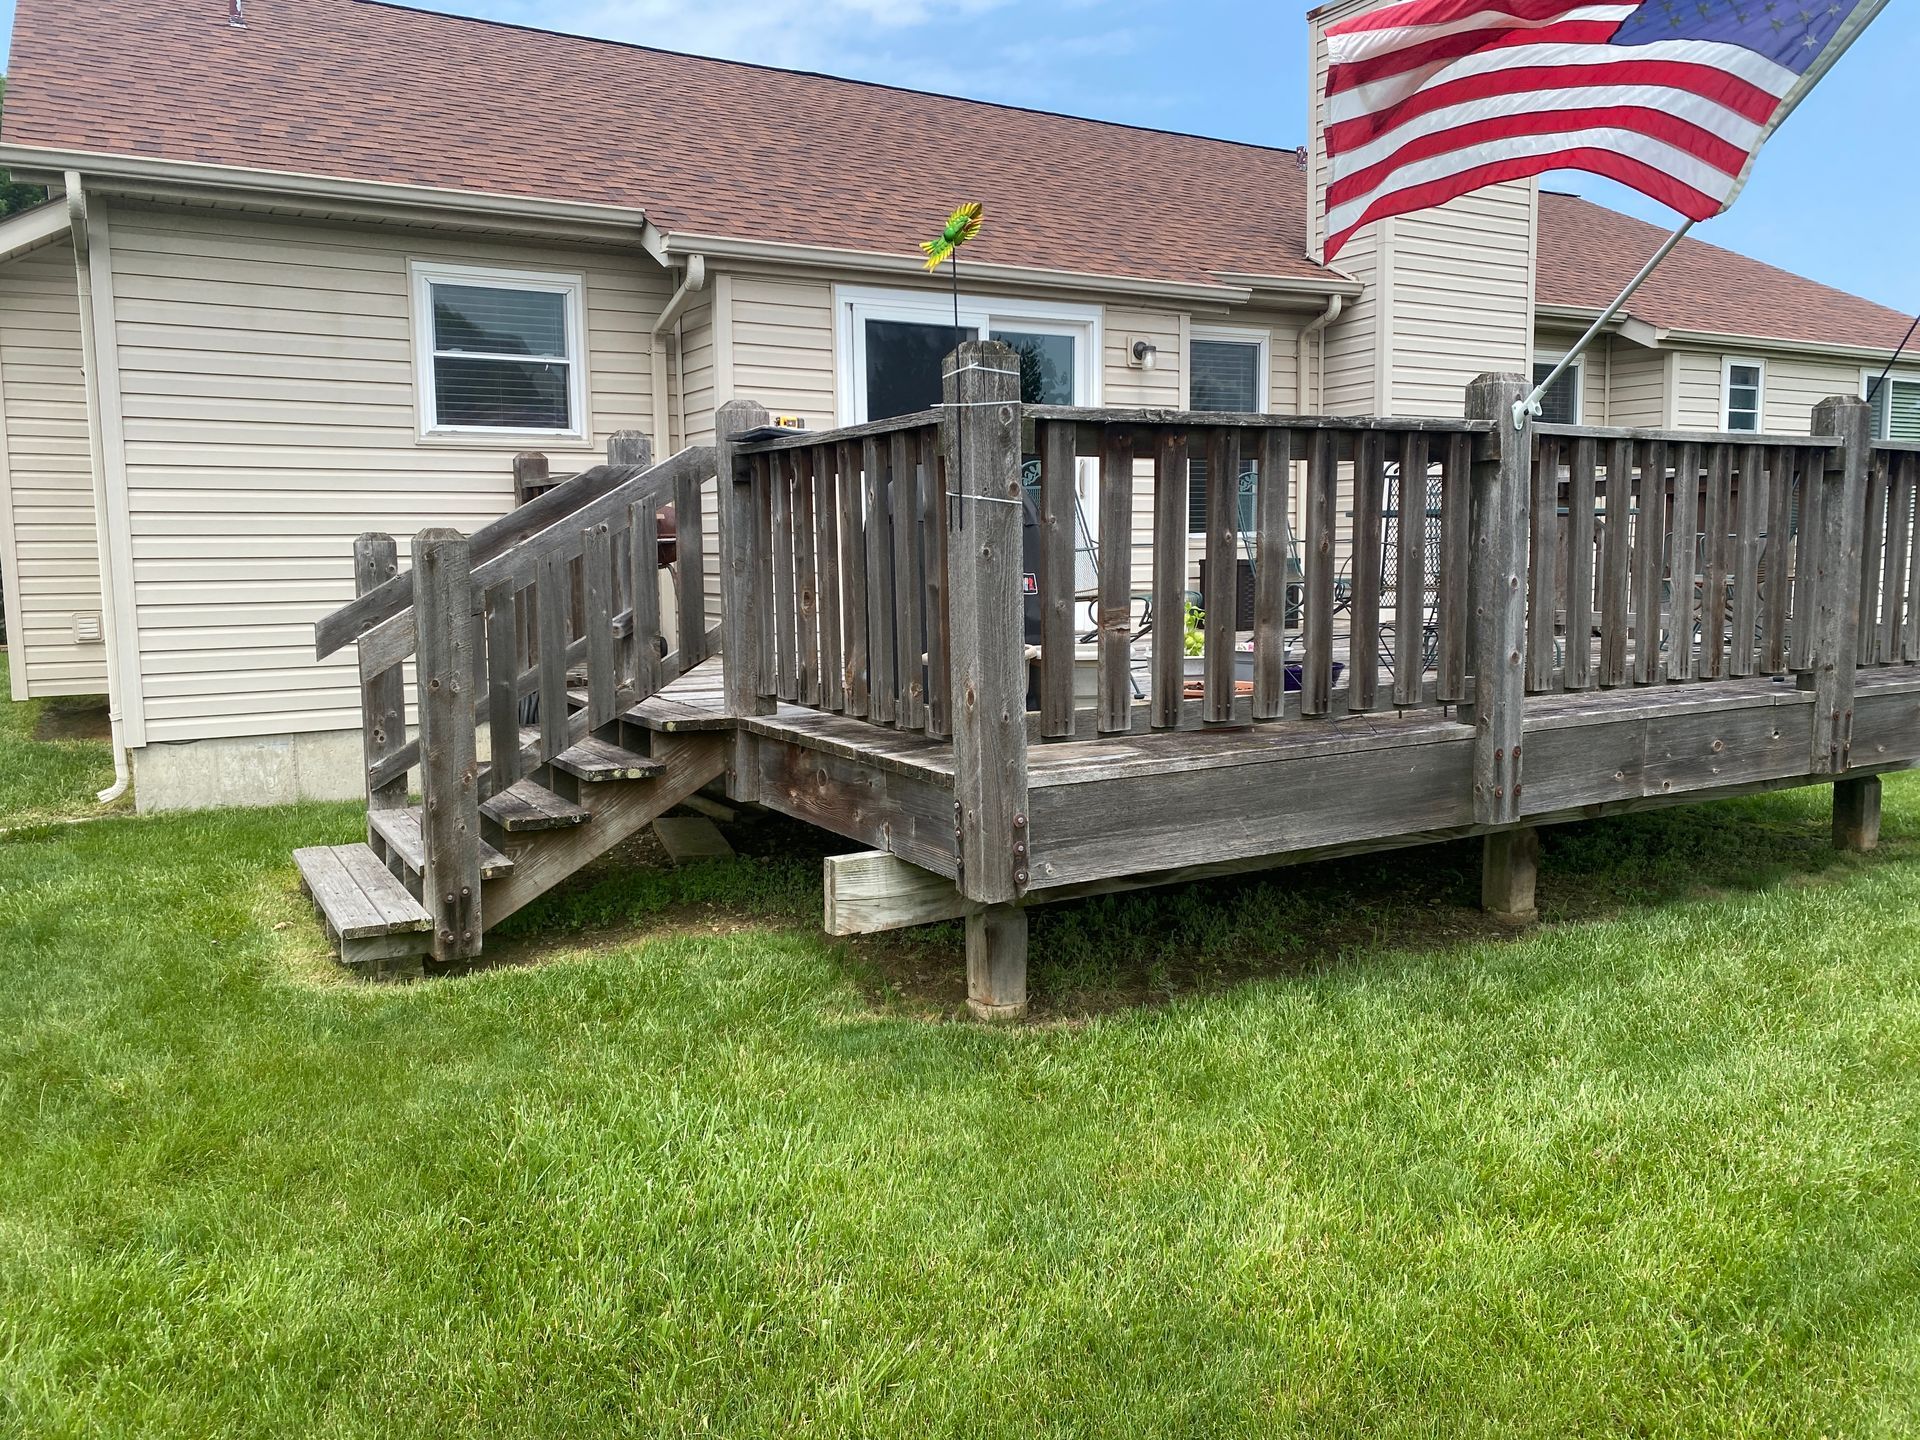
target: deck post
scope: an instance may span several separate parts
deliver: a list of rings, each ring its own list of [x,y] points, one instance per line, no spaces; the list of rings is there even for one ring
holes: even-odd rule
[[[1881,815],[1881,780],[1876,774],[1839,780],[1833,787],[1833,844],[1839,849],[1863,853],[1872,851],[1878,847]]]
[[[516,454],[513,459],[512,469],[514,483],[515,509],[552,487],[549,458],[544,453],[528,451]]]
[[[1818,482],[1821,487],[1812,627],[1812,670],[1797,675],[1798,688],[1815,694],[1810,774],[1838,774],[1849,768],[1862,588],[1861,554],[1872,442],[1870,410],[1863,400],[1834,396],[1815,406],[1812,433],[1835,436],[1840,442],[1837,454],[1830,452]]]
[[[1537,919],[1536,892],[1540,851],[1539,831],[1531,826],[1487,833],[1483,846],[1482,908],[1501,923],[1518,926],[1530,924]]]
[[[1028,1006],[1027,982],[1028,918],[1026,910],[1016,905],[994,905],[966,916],[965,925],[968,993],[967,1006],[976,1019],[995,1021],[1024,1019]]]
[[[423,836],[425,857],[422,903],[433,914],[432,951],[442,961],[479,955],[482,941],[479,803],[474,684],[475,632],[469,541],[456,530],[430,529],[417,533],[412,546]]]
[[[716,414],[716,469],[722,549],[721,654],[726,712],[734,717],[770,714],[777,706],[759,693],[761,625],[759,616],[772,597],[756,594],[763,540],[757,535],[750,460],[739,454],[733,438],[768,424],[767,408],[751,400],[731,399]],[[759,798],[759,780],[752,764],[751,739],[743,729],[735,729],[728,766],[727,791],[731,798],[748,803]]]
[[[1517,405],[1530,388],[1519,374],[1485,374],[1473,381],[1467,391],[1466,418],[1493,422],[1491,434],[1476,437],[1472,471],[1471,593],[1473,605],[1471,656],[1474,676],[1474,808],[1476,824],[1505,824],[1518,820],[1521,812],[1529,522],[1531,479],[1532,419],[1524,415],[1517,429],[1513,419]]]
[[[967,341],[949,355],[944,365],[941,431],[950,512],[948,552],[956,828],[962,894],[988,905],[1014,901],[1028,884],[1028,777],[1025,722],[1026,673],[1021,565],[1022,519],[1019,364],[1012,348],[998,341]]]
[[[405,694],[403,666],[395,665],[371,674],[367,660],[360,660],[360,675],[364,763],[367,768],[366,787],[368,811],[404,808],[407,802],[407,776],[401,775],[377,787],[371,783],[371,768],[401,749],[405,743]],[[358,537],[354,546],[356,595],[365,595],[398,574],[396,542],[391,535],[368,532]]]

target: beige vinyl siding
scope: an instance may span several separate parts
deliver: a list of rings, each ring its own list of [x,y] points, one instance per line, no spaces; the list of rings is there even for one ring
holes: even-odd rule
[[[1763,429],[1774,434],[1810,434],[1814,408],[1823,400],[1837,396],[1859,397],[1862,393],[1862,366],[1859,361],[1823,360],[1810,357],[1764,355]]]
[[[99,615],[101,602],[77,282],[71,245],[64,241],[40,248],[0,268],[0,420],[4,425],[3,453],[7,544],[0,556],[5,565],[8,639],[15,662],[15,689],[24,696],[100,693],[107,688],[104,644],[73,641],[75,614]]]
[[[774,414],[799,416],[811,429],[833,428],[836,406],[832,285],[819,280],[738,274],[732,278],[733,393],[760,401]]]
[[[1674,428],[1702,430],[1720,430],[1724,421],[1722,391],[1722,357],[1717,353],[1675,351],[1669,356],[1672,411]]]
[[[113,297],[124,423],[134,605],[146,739],[161,741],[344,728],[359,723],[351,654],[313,661],[311,624],[351,595],[352,539],[367,529],[395,534],[404,555],[413,532],[431,525],[471,531],[512,506],[511,457],[527,447],[546,450],[558,475],[597,461],[614,429],[651,430],[649,330],[667,291],[664,273],[642,255],[560,246],[513,245],[427,232],[116,206],[112,216]],[[452,443],[418,438],[408,262],[417,259],[583,276],[589,443],[568,445],[513,437]]]
[[[1481,373],[1529,372],[1532,349],[1532,290],[1534,190],[1530,182],[1494,186],[1433,209],[1387,221],[1391,276],[1384,337],[1389,363],[1383,412],[1394,415],[1457,416],[1463,412],[1466,387]]]
[[[719,403],[716,397],[717,374],[713,317],[713,302],[711,288],[692,299],[683,311],[679,321],[680,339],[680,361],[675,378],[680,391],[684,420],[681,429],[688,444],[711,443],[713,436],[713,418]]]
[[[1331,415],[1371,414],[1378,411],[1383,276],[1380,261],[1382,226],[1372,226],[1358,233],[1336,259],[1337,265],[1366,287],[1361,295],[1347,299],[1339,317],[1322,333],[1321,411]]]
[[[1615,339],[1611,348],[1607,424],[1631,427],[1661,427],[1666,424],[1668,409],[1667,383],[1669,376],[1668,356],[1662,352]]]

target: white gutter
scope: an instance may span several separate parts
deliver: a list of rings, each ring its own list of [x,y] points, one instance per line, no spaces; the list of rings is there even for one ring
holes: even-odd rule
[[[668,328],[674,327],[691,296],[704,289],[706,282],[706,264],[703,255],[691,254],[687,258],[682,281],[669,299],[651,328],[652,405],[657,453],[663,458],[674,453],[670,415],[669,377],[666,350]]]
[[[114,586],[114,571],[108,515],[109,501],[102,427],[102,404],[99,389],[99,362],[90,267],[91,256],[88,207],[80,173],[69,169],[64,176],[67,218],[75,257],[85,384],[89,418],[88,432],[97,544],[102,626],[109,697],[110,741],[114,764],[114,784],[96,795],[101,804],[111,804],[125,794],[131,782],[124,738]]]
[[[1327,327],[1339,317],[1344,307],[1344,296],[1336,292],[1329,297],[1325,310],[1300,330],[1297,341],[1296,368],[1296,413],[1303,415],[1311,413],[1308,408],[1310,401],[1309,378],[1311,349],[1310,342],[1314,337],[1321,336]],[[1324,383],[1324,342],[1322,342],[1321,380],[1322,384],[1321,409],[1325,406]]]

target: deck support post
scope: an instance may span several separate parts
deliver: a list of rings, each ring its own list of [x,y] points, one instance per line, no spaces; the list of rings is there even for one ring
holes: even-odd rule
[[[1027,960],[1029,932],[1027,911],[1015,905],[994,905],[968,915],[965,922],[968,998],[967,1006],[976,1019],[989,1021],[1022,1020],[1027,1012]]]
[[[1477,438],[1471,474],[1471,590],[1473,614],[1470,656],[1474,675],[1474,808],[1476,824],[1507,824],[1521,815],[1528,559],[1533,419],[1515,408],[1531,388],[1519,374],[1486,374],[1473,381],[1467,392],[1466,417],[1493,422],[1491,433]]]
[[[412,547],[424,860],[422,905],[433,915],[432,952],[441,961],[479,956],[482,942],[480,837],[475,705],[475,624],[469,540],[449,529],[429,529],[416,534]]]
[[[1536,894],[1540,850],[1539,831],[1532,826],[1487,833],[1483,845],[1482,908],[1501,923],[1518,926],[1530,924],[1537,920]]]
[[[774,699],[760,695],[762,612],[773,597],[757,594],[761,558],[771,540],[758,534],[750,460],[738,453],[733,438],[768,424],[767,408],[751,400],[735,399],[722,406],[716,416],[716,470],[721,532],[723,590],[721,655],[726,712],[734,717],[770,714],[777,708]],[[728,764],[727,793],[734,801],[753,802],[759,798],[759,782],[748,733],[736,727]]]
[[[1881,814],[1881,780],[1876,774],[1840,780],[1833,787],[1833,843],[1838,849],[1862,853],[1873,851],[1878,846]]]
[[[1018,361],[1011,347],[996,341],[967,341],[948,356],[944,367],[941,439],[945,461],[948,522],[950,657],[959,887],[968,899],[993,905],[1017,900],[1029,879],[1028,784],[1022,574],[1021,412]]]
[[[1815,694],[1810,767],[1811,774],[1838,774],[1849,768],[1862,592],[1861,555],[1872,443],[1870,410],[1863,400],[1832,396],[1814,408],[1812,433],[1838,437],[1840,445],[1815,481],[1820,487],[1816,541],[1811,662],[1814,668],[1797,676],[1798,688]]]

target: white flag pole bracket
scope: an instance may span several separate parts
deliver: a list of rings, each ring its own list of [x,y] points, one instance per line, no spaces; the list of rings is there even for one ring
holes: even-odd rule
[[[1636,291],[1671,253],[1696,223],[1690,218],[1672,232],[1611,304],[1599,315],[1580,339],[1526,398],[1514,404],[1513,423],[1516,432],[1524,427],[1529,416],[1538,417],[1542,412],[1541,401],[1543,396],[1622,310]]]

